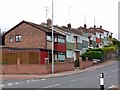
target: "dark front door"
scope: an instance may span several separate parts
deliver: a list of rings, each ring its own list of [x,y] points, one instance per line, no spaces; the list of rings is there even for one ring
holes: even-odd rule
[[[49,63],[52,63],[52,52],[49,52]]]

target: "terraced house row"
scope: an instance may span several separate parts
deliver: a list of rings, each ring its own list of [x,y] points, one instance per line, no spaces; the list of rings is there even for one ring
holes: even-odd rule
[[[108,31],[103,29],[101,25],[99,28],[94,25],[93,27],[88,28],[86,24],[85,23],[83,27],[81,26],[77,28],[72,28],[72,26],[70,23],[66,26],[62,26],[54,25],[54,57],[55,61],[60,60],[58,61],[65,62],[63,61],[67,58],[74,58],[74,60],[79,59],[80,55],[84,52],[89,48],[100,48],[111,43],[109,39],[112,35],[112,33]],[[52,56],[51,52],[52,48],[52,33],[51,26],[52,22],[49,18],[46,23],[37,24],[25,21],[23,21],[18,24],[12,28],[3,35],[3,45],[11,50],[37,50],[39,53],[39,63],[41,64],[45,64],[45,58],[49,58],[49,62],[51,62]]]

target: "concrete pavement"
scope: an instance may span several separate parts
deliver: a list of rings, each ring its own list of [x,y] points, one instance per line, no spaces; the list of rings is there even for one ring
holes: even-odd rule
[[[31,79],[44,78],[49,78],[63,76],[74,74],[75,74],[87,71],[92,71],[96,69],[110,65],[116,62],[117,61],[108,61],[98,64],[96,64],[92,66],[82,70],[78,69],[76,69],[73,71],[67,71],[53,74],[47,74],[33,75],[0,75],[2,78],[2,80],[20,80]]]

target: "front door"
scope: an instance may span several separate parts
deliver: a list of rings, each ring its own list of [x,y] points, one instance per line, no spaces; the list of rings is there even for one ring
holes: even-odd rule
[[[73,58],[77,59],[75,61],[75,67],[79,67],[79,62],[80,52],[79,51],[75,51],[75,57]]]
[[[49,52],[49,63],[52,63],[52,52]]]

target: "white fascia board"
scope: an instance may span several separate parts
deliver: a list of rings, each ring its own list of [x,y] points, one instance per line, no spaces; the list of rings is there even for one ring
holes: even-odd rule
[[[54,29],[54,31],[60,33],[60,34],[65,35],[65,33],[63,33],[60,31]]]

